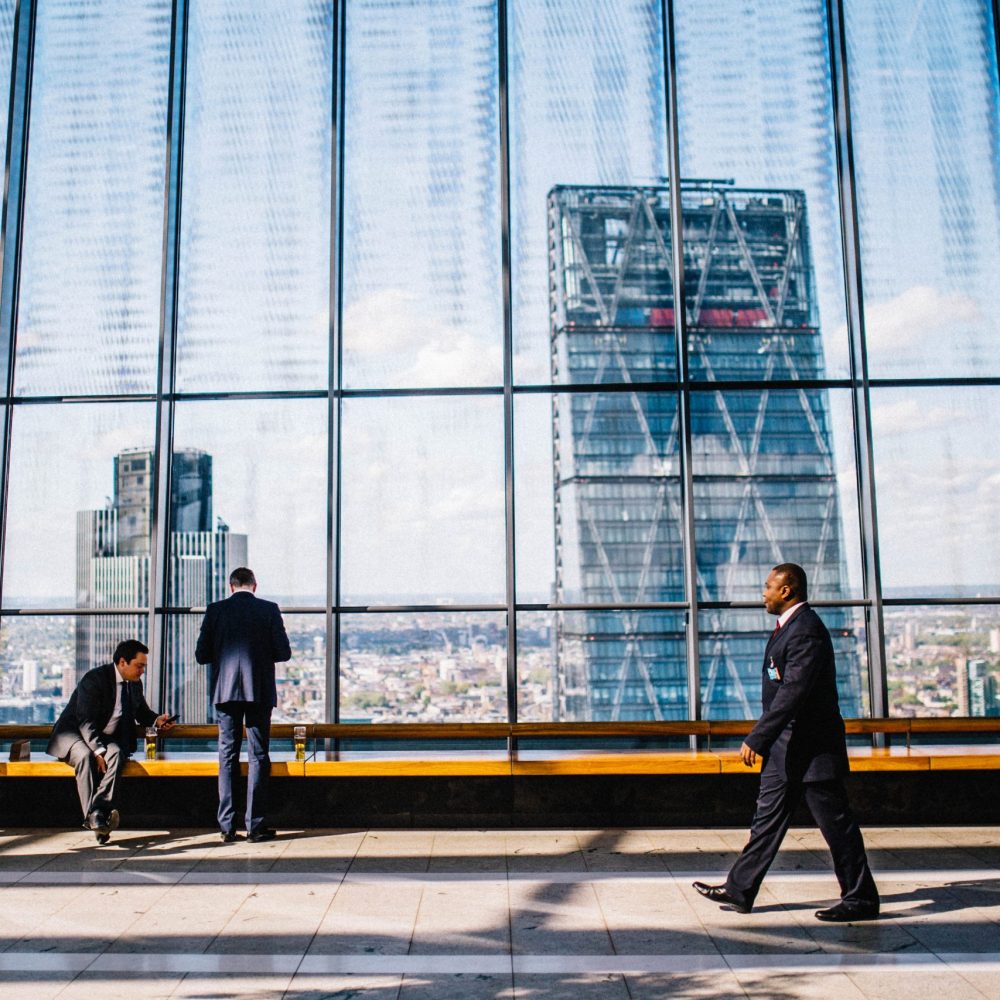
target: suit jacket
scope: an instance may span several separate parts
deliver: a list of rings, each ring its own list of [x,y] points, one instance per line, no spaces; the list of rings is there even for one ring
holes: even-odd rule
[[[795,613],[767,644],[762,671],[762,715],[744,742],[765,758],[764,769],[776,771],[789,781],[824,781],[841,777],[849,771],[844,723],[839,710],[833,647],[828,630],[812,608],[806,605]],[[773,681],[767,672],[772,665],[777,669],[779,679]]]
[[[292,654],[278,604],[257,598],[250,591],[237,591],[226,599],[209,605],[202,624],[195,655],[199,664],[210,664],[210,686],[213,704],[240,701],[271,707],[276,705],[275,663],[289,660]]]
[[[105,747],[110,742],[116,742],[128,756],[134,751],[136,745],[135,722],[145,726],[153,725],[157,717],[145,701],[140,681],[126,682],[131,698],[133,719],[122,715],[114,733],[106,737],[103,732],[113,713],[117,695],[116,686],[120,679],[114,664],[109,663],[90,670],[81,679],[53,728],[47,750],[50,755],[61,758],[65,757],[73,743],[82,738],[93,753]]]

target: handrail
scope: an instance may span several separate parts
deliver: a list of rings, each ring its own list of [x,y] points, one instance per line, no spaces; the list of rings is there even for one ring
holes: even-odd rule
[[[576,738],[660,738],[680,736],[735,737],[746,735],[753,728],[754,720],[673,720],[669,721],[480,723],[305,723],[306,739],[411,740],[486,740]],[[844,720],[848,735],[895,734],[909,736],[913,734],[1000,733],[1000,718],[969,717],[949,718],[854,718]],[[52,730],[49,725],[0,724],[0,740],[47,738]],[[218,733],[217,726],[178,724],[171,731],[159,734],[161,739],[215,739]],[[271,726],[272,738],[292,739],[297,724],[278,723]]]

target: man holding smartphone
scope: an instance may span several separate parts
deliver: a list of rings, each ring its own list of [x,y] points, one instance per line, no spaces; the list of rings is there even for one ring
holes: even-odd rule
[[[106,844],[121,820],[115,807],[118,777],[124,763],[136,748],[136,723],[169,732],[176,719],[152,711],[144,699],[141,680],[147,665],[148,647],[137,639],[120,642],[113,653],[113,662],[92,669],[82,677],[53,729],[46,752],[73,766],[86,829],[93,831],[99,844]]]

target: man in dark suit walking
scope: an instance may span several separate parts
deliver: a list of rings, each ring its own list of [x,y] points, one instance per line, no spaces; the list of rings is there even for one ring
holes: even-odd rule
[[[134,751],[136,744],[135,727],[137,722],[144,727],[154,726],[167,732],[174,724],[165,714],[157,716],[149,707],[143,696],[141,680],[147,665],[148,647],[135,639],[120,642],[113,653],[113,662],[92,669],[83,676],[53,728],[47,752],[74,767],[85,827],[93,831],[99,843],[106,844],[121,820],[115,807],[118,777],[124,763]]]
[[[743,913],[750,912],[762,881],[779,848],[798,802],[804,798],[830,849],[841,892],[841,902],[814,915],[822,921],[841,922],[874,919],[879,914],[879,895],[867,861],[862,835],[848,803],[843,780],[849,769],[844,724],[839,711],[833,646],[826,626],[807,603],[807,576],[800,566],[786,562],[773,568],[762,591],[766,610],[779,620],[765,650],[762,686],[763,713],[739,751],[745,766],[754,766],[759,755],[763,760],[760,788],[748,843],[730,871],[725,883],[716,887],[695,881],[694,886],[700,894]]]
[[[265,800],[267,780],[270,772],[269,739],[271,713],[276,704],[275,663],[290,660],[291,650],[279,608],[275,603],[255,598],[256,578],[250,569],[241,567],[232,571],[229,581],[231,597],[208,606],[202,625],[195,653],[198,663],[210,665],[210,689],[219,724],[219,797],[218,820],[223,842],[230,843],[236,839],[233,785],[239,774],[239,762],[244,722],[247,730],[249,766],[246,807],[247,839],[254,843],[276,837],[276,830],[265,825]]]

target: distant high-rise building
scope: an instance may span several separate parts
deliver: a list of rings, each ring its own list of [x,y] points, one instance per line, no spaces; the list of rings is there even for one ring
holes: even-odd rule
[[[805,566],[813,594],[829,601],[848,596],[828,393],[822,390],[739,390],[738,382],[818,379],[824,376],[804,194],[796,190],[744,190],[708,181],[682,184],[689,377],[706,383],[728,382],[726,389],[690,393],[698,600],[757,600],[769,567],[786,560]],[[553,397],[556,600],[562,603],[623,604],[682,601],[685,597],[677,394],[671,390],[644,391],[643,383],[675,381],[677,374],[669,192],[666,187],[559,187],[548,195],[552,381],[579,389]],[[648,610],[565,614],[557,626],[553,708],[557,718],[606,720],[684,718],[690,712],[683,624],[675,612]],[[702,711],[714,717],[754,716],[762,650],[769,630],[763,612],[702,611]],[[846,714],[861,714],[862,698],[856,638],[845,613],[831,608],[823,613],[838,646],[842,706]]]
[[[77,513],[77,580],[79,608],[144,608],[148,606],[149,552],[153,478],[153,455],[149,449],[128,449],[115,457],[115,496],[107,508]],[[229,571],[247,562],[247,536],[230,532],[223,521],[212,524],[212,458],[204,452],[190,448],[174,454],[171,475],[171,505],[170,546],[167,591],[169,604],[178,607],[198,607],[225,597]],[[194,652],[199,622],[193,615],[174,615],[167,620],[166,704],[190,723],[207,721],[209,709],[206,672],[195,665]],[[76,677],[109,660],[118,641],[136,636],[135,614],[78,617],[76,631]]]
[[[985,660],[960,657],[956,660],[956,671],[957,703],[959,716],[990,717],[1000,716],[1000,685]]]

